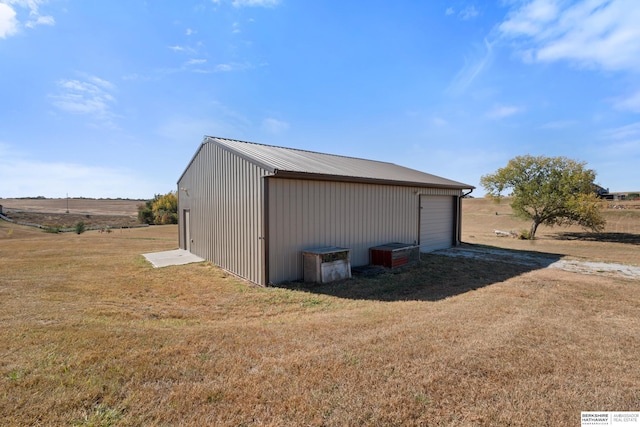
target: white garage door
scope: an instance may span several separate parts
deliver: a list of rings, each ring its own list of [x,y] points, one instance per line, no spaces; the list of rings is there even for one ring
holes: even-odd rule
[[[420,225],[420,252],[428,252],[453,246],[454,222],[454,208],[453,197],[449,196],[421,196]]]

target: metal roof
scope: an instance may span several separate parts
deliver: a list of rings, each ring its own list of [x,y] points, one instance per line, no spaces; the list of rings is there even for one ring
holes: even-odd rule
[[[202,144],[213,143],[225,148],[278,176],[282,177],[320,179],[351,182],[372,182],[389,184],[444,188],[473,189],[473,186],[391,163],[315,152],[297,149],[266,145],[223,138],[206,136]]]

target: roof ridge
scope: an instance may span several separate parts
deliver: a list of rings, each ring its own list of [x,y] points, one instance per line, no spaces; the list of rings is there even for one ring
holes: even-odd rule
[[[214,136],[206,135],[206,138],[216,139],[229,141],[250,144],[260,146],[280,149],[321,155],[326,156],[339,157],[349,159],[360,160],[370,162],[384,163],[401,167],[405,167],[395,163],[384,161],[371,159],[367,159],[359,157],[337,154],[325,153],[317,151],[273,145],[254,142]]]

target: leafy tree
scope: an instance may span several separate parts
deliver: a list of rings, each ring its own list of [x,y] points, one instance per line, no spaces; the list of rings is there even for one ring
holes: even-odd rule
[[[178,220],[177,210],[178,208],[178,202],[176,192],[171,192],[164,195],[162,195],[156,198],[152,205],[152,209],[154,216],[154,220],[155,224],[177,224]]]
[[[142,223],[151,224],[176,224],[178,221],[178,217],[177,213],[178,205],[177,196],[175,192],[171,192],[164,195],[156,194],[152,200],[148,200],[145,204],[138,207],[138,220]]]
[[[528,237],[533,239],[539,225],[543,224],[548,226],[577,224],[596,232],[603,230],[605,221],[599,210],[600,201],[595,192],[594,181],[596,173],[592,170],[585,168],[585,163],[572,160],[565,157],[553,157],[524,155],[511,159],[505,167],[498,169],[495,173],[482,176],[480,183],[494,200],[499,201],[504,190],[511,190],[512,201],[511,206],[516,216],[533,221]]]

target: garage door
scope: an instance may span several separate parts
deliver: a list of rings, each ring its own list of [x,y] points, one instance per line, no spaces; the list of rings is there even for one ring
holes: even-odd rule
[[[420,225],[420,252],[428,252],[453,246],[454,226],[454,198],[450,196],[421,196]]]

